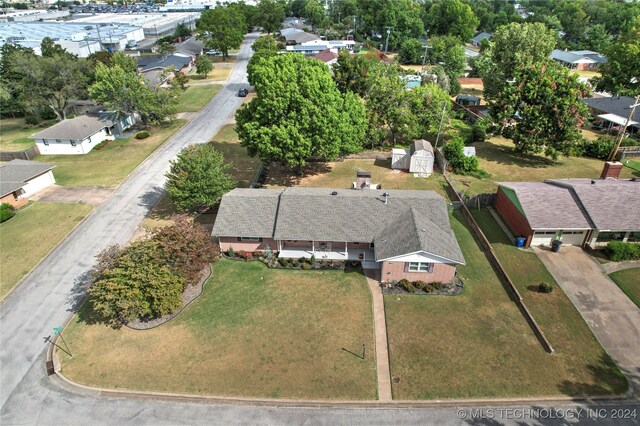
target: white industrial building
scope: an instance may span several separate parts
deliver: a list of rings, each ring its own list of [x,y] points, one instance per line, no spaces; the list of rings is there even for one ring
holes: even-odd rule
[[[218,0],[167,0],[166,4],[158,9],[162,12],[171,11],[207,10],[215,8],[219,2]],[[245,0],[244,3],[251,6],[257,6],[257,0]],[[234,3],[240,0],[228,0],[224,3]]]
[[[84,23],[68,22],[44,21],[46,22],[11,22],[0,24],[0,46],[9,43],[25,47],[33,48],[36,54],[40,54],[40,44],[44,38],[48,37],[71,53],[83,58],[101,50],[122,51],[130,40],[139,41],[144,40],[144,33],[142,27],[129,25],[93,25]]]
[[[59,10],[31,9],[26,10],[9,10],[3,13],[0,13],[0,23],[7,22],[29,22],[43,20],[54,20],[68,17],[70,14],[69,10]]]
[[[88,14],[74,14],[73,23],[98,24],[106,24],[129,25],[142,27],[146,37],[160,37],[173,33],[178,24],[183,23],[192,28],[195,26],[195,22],[200,16],[200,12],[178,12],[174,13],[110,13]]]

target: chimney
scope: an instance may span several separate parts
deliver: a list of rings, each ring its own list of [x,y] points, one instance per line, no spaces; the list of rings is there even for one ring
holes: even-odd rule
[[[603,170],[600,177],[602,179],[606,179],[610,178],[614,179],[618,179],[623,168],[623,164],[619,162],[615,161],[606,161]]]

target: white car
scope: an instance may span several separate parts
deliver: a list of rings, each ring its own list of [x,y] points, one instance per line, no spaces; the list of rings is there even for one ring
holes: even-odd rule
[[[206,52],[207,55],[216,56],[217,56],[221,54],[222,53],[216,50],[210,50]]]

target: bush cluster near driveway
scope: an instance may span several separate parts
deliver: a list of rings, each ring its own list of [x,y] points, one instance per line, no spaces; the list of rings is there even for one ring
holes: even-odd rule
[[[640,244],[626,242],[617,241],[613,241],[608,243],[605,251],[611,260],[616,262],[630,260],[635,260],[640,259]]]
[[[153,330],[135,331],[125,328],[114,330],[103,325],[91,324],[91,313],[87,304],[64,332],[73,355],[72,359],[60,352],[63,374],[79,383],[110,388],[233,396],[341,399],[375,399],[376,383],[371,297],[365,278],[358,272],[328,271],[293,271],[268,268],[260,262],[242,262],[222,259],[213,266],[212,277],[206,284],[202,295],[173,320]],[[346,349],[360,355],[363,342],[368,350],[364,360],[342,349]]]
[[[456,211],[451,221],[467,264],[458,268],[458,275],[464,280],[465,288],[462,294],[454,297],[438,296],[429,297],[385,295],[391,369],[391,375],[399,378],[399,382],[393,384],[393,399],[418,399],[600,394],[626,391],[626,381],[613,365],[572,306],[562,303],[559,308],[553,307],[563,295],[560,291],[542,295],[536,292],[536,297],[544,298],[537,304],[526,300],[529,308],[538,307],[534,314],[558,352],[551,356],[544,351],[517,307],[510,299],[461,215]],[[556,328],[569,332],[565,341],[556,340],[561,336],[548,326],[551,321],[559,322]],[[562,321],[579,322],[564,329]],[[540,311],[548,312],[548,318],[543,318]],[[513,263],[512,268],[520,267],[518,263]]]
[[[555,178],[599,178],[604,165],[602,160],[584,157],[561,157],[555,162],[540,155],[528,155],[515,152],[513,143],[509,140],[496,135],[486,142],[477,142],[468,146],[475,146],[480,168],[490,174],[490,178],[480,179],[470,176],[454,175],[453,178],[460,191],[465,190],[467,194],[473,194],[489,192],[495,193],[497,189],[496,182],[509,181],[542,181]],[[628,178],[635,176],[640,176],[640,172],[635,172],[629,168],[624,168],[621,177]]]
[[[186,120],[175,120],[174,122],[165,124],[150,130],[151,136],[143,140],[136,139],[133,135],[125,139],[116,139],[100,150],[94,150],[84,155],[39,155],[35,160],[57,165],[53,172],[57,183],[64,186],[94,186],[111,188],[116,186],[143,161],[180,128],[185,124]]]
[[[640,309],[640,268],[631,268],[611,273],[610,277],[622,290]]]
[[[0,299],[4,298],[9,291],[57,244],[66,236],[73,227],[91,212],[92,207],[84,204],[71,204],[35,202],[19,210],[14,218],[0,225],[0,253]]]
[[[26,123],[24,118],[6,118],[2,117],[0,124],[0,151],[21,151],[29,148],[35,145],[35,140],[29,138],[29,136],[40,131],[56,122],[55,120],[49,120],[45,121],[39,125],[30,125]]]
[[[211,100],[218,92],[222,86],[213,84],[209,84],[205,85],[189,85],[186,89],[179,97],[177,107],[177,112],[198,112],[211,101]]]

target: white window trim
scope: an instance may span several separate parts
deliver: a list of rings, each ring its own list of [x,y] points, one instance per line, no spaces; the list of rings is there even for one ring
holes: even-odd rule
[[[429,271],[431,267],[432,263],[424,262],[409,262],[408,268],[408,272],[429,272]]]

